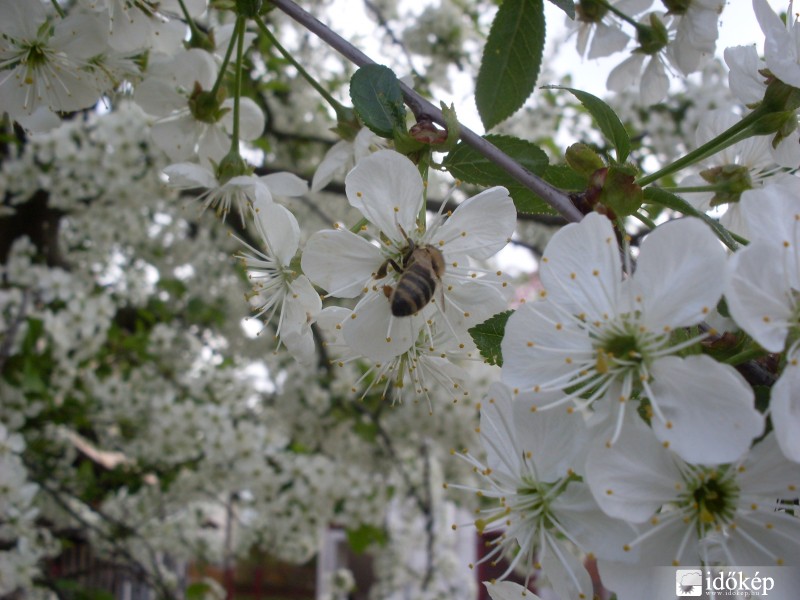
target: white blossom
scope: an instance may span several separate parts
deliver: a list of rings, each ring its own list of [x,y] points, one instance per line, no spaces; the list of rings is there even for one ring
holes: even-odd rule
[[[752,390],[737,371],[704,355],[676,356],[681,349],[698,341],[676,342],[671,335],[678,329],[698,324],[714,308],[722,294],[726,261],[724,250],[706,225],[695,219],[686,219],[661,225],[642,242],[635,274],[623,282],[619,248],[608,218],[592,212],[579,223],[565,226],[553,237],[544,254],[540,271],[546,300],[524,304],[509,318],[502,344],[504,382],[516,389],[538,393],[556,390],[571,390],[559,403],[572,400],[580,406],[593,407],[597,421],[604,422],[606,439],[611,444],[618,436],[632,401],[648,398],[655,435],[688,462],[727,463],[740,457],[763,428],[763,417],[754,408]],[[710,432],[705,423],[712,420],[720,425]]]

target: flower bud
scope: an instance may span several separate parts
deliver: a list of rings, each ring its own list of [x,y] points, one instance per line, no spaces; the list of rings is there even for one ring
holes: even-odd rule
[[[567,163],[572,170],[588,179],[597,171],[605,166],[601,158],[595,151],[585,144],[581,143],[577,143],[572,145],[566,150],[565,157]]]

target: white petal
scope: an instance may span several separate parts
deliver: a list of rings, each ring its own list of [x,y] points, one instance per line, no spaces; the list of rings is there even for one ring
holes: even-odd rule
[[[317,168],[312,179],[311,192],[317,192],[323,189],[332,179],[334,175],[340,172],[348,166],[352,160],[353,156],[353,143],[348,141],[343,140],[338,142],[327,151],[322,161]]]
[[[481,440],[486,451],[487,464],[492,470],[503,472],[513,478],[518,477],[522,470],[521,461],[522,453],[517,443],[517,437],[513,414],[514,408],[510,390],[501,383],[495,382],[490,387],[485,400],[481,403],[480,418],[480,432]]]
[[[587,57],[589,59],[599,58],[607,56],[623,50],[631,39],[629,35],[616,26],[608,26],[601,22],[596,24],[596,30]]]
[[[371,243],[347,230],[324,230],[311,235],[303,252],[301,263],[303,271],[315,284],[323,288],[331,295],[343,298],[353,298],[364,292],[364,286],[369,285],[384,259],[379,249]]]
[[[765,44],[764,51],[765,59],[770,70],[776,77],[785,83],[796,88],[800,86],[800,67],[798,53],[798,42],[796,37],[800,29],[796,26],[789,31],[784,25],[780,18],[773,11],[766,0],[753,0],[753,8],[760,26],[765,36]],[[794,19],[795,15],[787,15],[787,19]]]
[[[724,59],[730,70],[729,75],[729,85],[734,95],[743,103],[750,104],[763,100],[766,87],[763,76],[758,71],[766,65],[759,59],[755,45],[748,46],[739,46],[726,48],[724,52]]]
[[[726,554],[734,560],[732,564],[743,565],[784,565],[788,568],[800,566],[800,518],[771,509],[765,511],[761,510],[738,516],[735,520],[736,526],[729,539],[725,540]]]
[[[308,185],[306,181],[294,174],[287,172],[279,172],[260,177],[261,181],[265,183],[273,195],[280,196],[294,197],[302,195],[308,192]]]
[[[557,541],[543,551],[539,561],[542,566],[542,572],[559,598],[592,598],[592,583],[587,571],[572,549]]]
[[[193,118],[190,114],[187,113],[178,118],[158,122],[153,125],[151,130],[153,140],[160,149],[165,152],[170,159],[176,161],[186,160],[193,157],[198,138],[205,125]]]
[[[636,523],[645,522],[665,503],[673,499],[683,480],[678,466],[679,462],[656,438],[651,430],[637,417],[632,417],[625,425],[613,446],[607,447],[600,437],[588,457],[586,467],[586,479],[596,500],[605,513],[613,517]]]
[[[579,223],[566,225],[555,234],[545,250],[539,274],[551,301],[563,304],[577,314],[583,313],[590,321],[603,321],[616,314],[618,309],[621,272],[619,249],[614,231],[608,218],[597,213],[590,213]]]
[[[508,581],[498,581],[494,582],[486,581],[483,584],[492,600],[541,600],[539,597],[520,585],[516,583]]]
[[[638,80],[644,59],[644,55],[636,53],[627,58],[610,72],[607,81],[606,86],[610,91],[621,92],[626,90]]]
[[[566,406],[549,410],[535,410],[538,405],[552,403],[564,396],[558,392],[536,394],[529,392],[515,396],[512,415],[519,451],[535,465],[537,476],[541,481],[553,481],[572,473],[583,473],[583,460],[589,439],[583,416],[577,411],[568,411]]]
[[[789,461],[781,450],[781,445],[777,434],[768,434],[753,447],[738,470],[737,482],[743,495],[747,495],[747,501],[754,498],[769,502],[775,498],[796,497],[796,492],[800,487],[800,465]],[[777,425],[777,417],[773,415],[773,426]]]
[[[405,242],[400,227],[410,236],[412,230],[416,228],[417,218],[421,210],[423,186],[421,177],[415,165],[406,157],[394,151],[382,150],[362,159],[345,178],[346,193],[350,204],[357,209],[372,223],[391,239],[402,244]]]
[[[343,326],[344,341],[357,353],[378,362],[388,361],[406,352],[416,340],[423,321],[423,316],[397,317],[392,316],[390,302],[381,291],[369,293],[357,304],[351,316]]]
[[[431,239],[430,243],[449,253],[462,253],[477,259],[485,259],[491,257],[508,243],[516,225],[517,212],[508,191],[503,187],[494,187],[484,191],[462,203],[435,233],[436,239]]]
[[[206,125],[203,133],[197,141],[197,152],[200,163],[206,165],[213,167],[214,164],[218,164],[230,150],[231,143],[231,139],[221,126],[216,124],[212,125]]]
[[[729,267],[731,272],[726,289],[726,299],[730,313],[736,323],[756,340],[762,347],[771,352],[783,351],[790,324],[794,319],[795,306],[792,300],[791,288],[781,260],[782,249],[771,245],[764,241],[755,241],[734,254]]]
[[[771,400],[770,405],[772,422],[776,437],[781,449],[786,457],[796,462],[800,462],[800,367],[790,363],[786,367],[783,373],[771,390]]]
[[[243,96],[240,100],[240,139],[248,141],[256,139],[262,135],[265,125],[265,117],[260,107],[250,98]],[[233,129],[233,98],[224,100],[222,107],[230,110],[222,116],[221,122],[229,133],[232,133]]]
[[[559,502],[553,505],[553,512],[559,522],[579,544],[582,551],[608,560],[626,560],[628,556],[623,549],[625,544],[635,537],[635,529],[630,523],[609,516],[601,510],[586,483],[578,482],[569,484],[567,488],[559,497]]]
[[[173,187],[180,187],[189,188],[193,187],[212,188],[217,187],[218,183],[213,173],[207,169],[199,165],[192,163],[179,163],[167,166],[163,171],[169,179],[169,185]]]
[[[650,370],[654,380],[651,385],[653,396],[651,400],[661,411],[667,423],[653,417],[652,426],[658,439],[669,444],[669,448],[690,464],[717,464],[733,462],[743,456],[749,449],[753,439],[760,435],[764,428],[764,417],[755,409],[753,391],[741,375],[732,367],[724,365],[705,355],[696,355],[683,358],[672,356],[656,359]]]
[[[571,321],[564,319],[550,301],[525,303],[509,317],[501,345],[503,360],[502,381],[511,387],[530,391],[536,386],[558,379],[563,387],[567,386],[569,373],[576,372],[576,365],[568,363],[564,358],[572,356],[579,356],[593,352],[591,341],[585,333],[572,325]]]
[[[274,202],[256,201],[255,206],[256,218],[258,222],[258,229],[270,251],[277,257],[282,266],[288,266],[298,249],[300,237],[300,230],[296,218],[288,209]]]
[[[648,106],[658,103],[667,95],[669,88],[669,78],[662,60],[658,54],[651,57],[643,72],[640,87],[640,95],[643,105]]]
[[[698,323],[715,307],[723,292],[726,262],[727,258],[723,247],[707,225],[698,219],[687,218],[660,225],[642,241],[636,272],[633,279],[642,296],[643,322],[654,329],[686,327]]]

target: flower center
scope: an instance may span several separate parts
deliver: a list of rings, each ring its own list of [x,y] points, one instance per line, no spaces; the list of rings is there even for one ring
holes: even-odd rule
[[[658,344],[658,337],[650,333],[635,321],[631,321],[623,317],[606,332],[600,334],[594,346],[596,354],[596,362],[595,367],[598,373],[605,374],[612,370],[617,370],[621,367],[625,369],[639,370],[639,368],[645,361],[654,344]]]
[[[739,495],[739,489],[733,477],[729,475],[728,467],[714,468],[695,467],[693,472],[687,482],[687,490],[680,501],[686,511],[693,516],[700,536],[704,535],[712,529],[717,529],[733,520]]]

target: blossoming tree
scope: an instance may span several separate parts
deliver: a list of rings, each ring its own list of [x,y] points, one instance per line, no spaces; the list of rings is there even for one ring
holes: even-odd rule
[[[546,69],[544,0],[443,0],[401,10],[395,2],[364,2],[384,42],[382,65],[324,23],[331,1],[253,0],[0,0],[0,106],[4,121],[0,183],[0,597],[68,597],[81,583],[55,566],[78,543],[162,597],[213,597],[225,592],[209,580],[186,585],[181,565],[197,560],[230,565],[256,547],[298,565],[312,559],[329,527],[342,527],[353,550],[372,552],[376,579],[370,598],[467,598],[478,593],[459,556],[457,529],[490,536],[478,565],[508,560],[502,576],[484,583],[495,600],[533,595],[533,584],[565,600],[613,592],[619,600],[657,597],[648,569],[659,566],[800,566],[800,368],[800,143],[800,46],[794,14],[780,15],[764,0],[728,6],[721,0],[551,0],[575,34],[580,55],[615,59],[604,99],[569,86]],[[766,45],[725,48],[725,66],[715,56],[722,9],[755,15]],[[484,136],[463,125],[462,106],[435,102],[446,92],[453,65],[474,77],[474,98]],[[536,273],[522,273],[504,253],[510,243],[536,259]],[[325,593],[337,599],[352,591],[353,578],[339,572]]]

